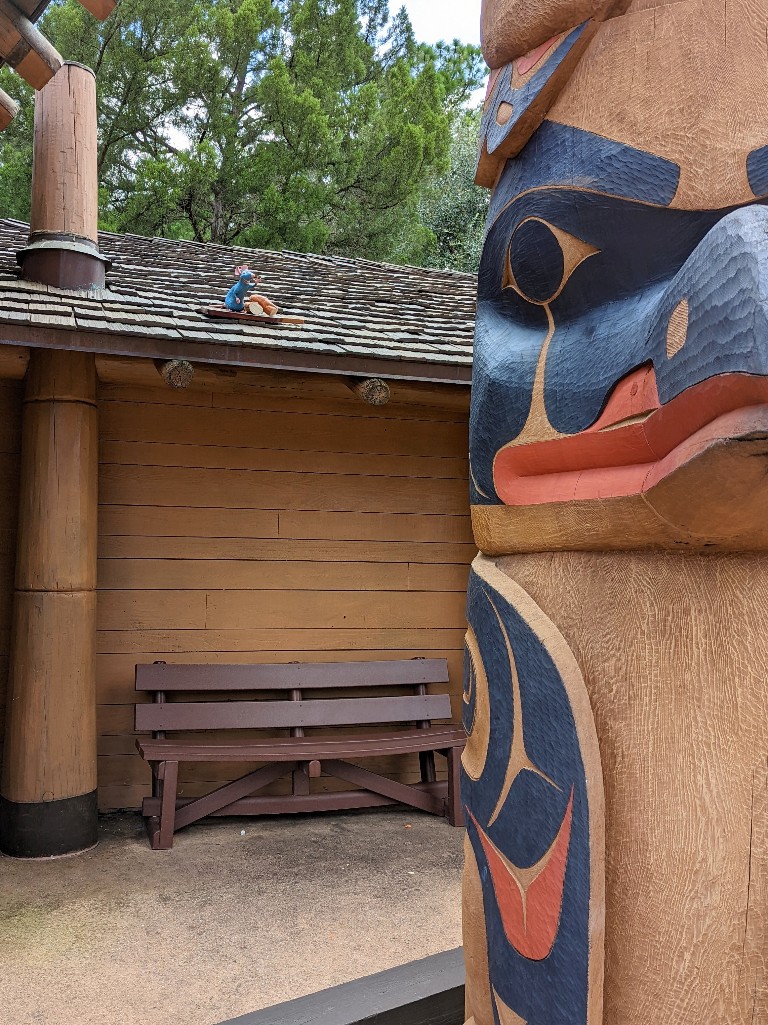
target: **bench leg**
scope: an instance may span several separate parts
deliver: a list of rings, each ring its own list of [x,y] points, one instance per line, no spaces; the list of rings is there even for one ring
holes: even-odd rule
[[[460,776],[461,756],[461,748],[451,748],[447,750],[448,772],[448,785],[447,814],[450,825],[458,827],[463,827],[465,823],[461,801]]]
[[[435,763],[434,752],[430,751],[424,751],[419,753],[420,770],[421,780],[424,783],[432,783],[436,781],[437,777]]]
[[[156,847],[153,843],[153,849],[167,850],[172,848],[176,809],[176,801],[178,777],[178,761],[169,761],[164,763],[159,833],[156,836]]]
[[[305,796],[310,794],[310,779],[308,771],[306,767],[307,763],[299,763],[299,767],[292,772],[292,792],[294,796]]]

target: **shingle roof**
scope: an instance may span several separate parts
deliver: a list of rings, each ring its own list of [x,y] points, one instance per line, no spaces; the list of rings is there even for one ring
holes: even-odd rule
[[[339,257],[259,250],[105,233],[100,236],[101,252],[114,262],[103,291],[73,292],[19,280],[16,252],[26,245],[28,226],[17,221],[0,219],[0,341],[13,341],[13,327],[29,341],[30,329],[74,333],[70,346],[112,352],[124,341],[123,351],[149,355],[179,355],[182,342],[187,358],[208,361],[226,345],[239,351],[223,353],[225,362],[256,362],[254,350],[264,353],[263,365],[272,365],[265,354],[303,353],[317,359],[328,357],[342,368],[373,360],[400,368],[398,375],[468,382],[471,364],[477,278],[470,274],[390,265]],[[260,290],[276,302],[284,314],[306,317],[303,327],[208,319],[200,309],[221,303],[234,278],[233,267],[246,263],[261,274]],[[428,377],[439,366],[444,375]]]

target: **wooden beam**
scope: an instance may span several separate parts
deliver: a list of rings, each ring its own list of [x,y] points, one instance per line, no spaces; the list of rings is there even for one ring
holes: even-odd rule
[[[18,104],[6,93],[0,88],[0,132],[8,127],[11,122],[18,112]]]
[[[367,404],[374,406],[384,406],[390,401],[390,387],[384,379],[376,378],[352,379],[348,382],[348,386],[359,399]]]
[[[0,57],[8,63],[33,88],[40,89],[52,78],[63,64],[63,58],[26,16],[22,14],[10,0],[0,0]]]
[[[8,379],[17,380],[23,380],[27,371],[30,355],[28,349],[14,347],[0,346],[0,380]]]
[[[192,382],[194,375],[194,368],[188,361],[175,359],[167,361],[156,361],[155,365],[159,374],[168,386],[173,389],[183,390],[188,388]]]
[[[271,370],[300,371],[307,373],[324,373],[342,376],[364,376],[379,372],[389,381],[470,386],[472,369],[468,364],[449,364],[337,354],[297,351],[244,344],[212,341],[203,344],[183,339],[154,338],[126,332],[63,330],[50,326],[0,323],[0,344],[18,345],[95,352],[111,355],[160,359],[187,359],[195,365],[214,364],[227,368],[247,367]]]
[[[80,4],[90,13],[99,20],[104,20],[113,12],[117,5],[117,0],[79,0]]]

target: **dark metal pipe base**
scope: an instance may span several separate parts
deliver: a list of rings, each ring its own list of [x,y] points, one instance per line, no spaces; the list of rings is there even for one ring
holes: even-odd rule
[[[98,839],[97,795],[96,790],[80,796],[47,802],[19,803],[0,797],[0,851],[8,856],[23,858],[45,858],[80,852],[95,846]]]
[[[27,280],[50,285],[64,289],[104,288],[107,271],[111,265],[110,261],[101,255],[93,241],[78,236],[51,232],[36,232],[30,235],[28,246],[16,255],[21,268],[22,277]]]

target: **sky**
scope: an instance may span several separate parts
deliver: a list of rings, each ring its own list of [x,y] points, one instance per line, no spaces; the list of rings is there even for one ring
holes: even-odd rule
[[[442,40],[450,41],[457,37],[462,42],[479,44],[480,0],[390,0],[390,10],[397,10],[401,4],[407,8],[417,40],[423,42],[432,43]]]

